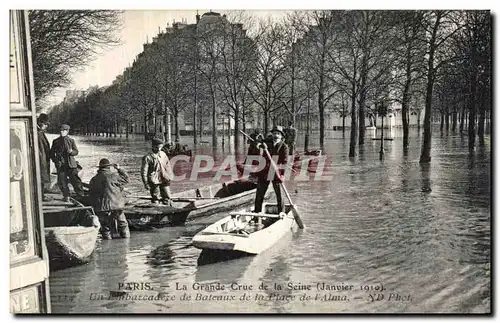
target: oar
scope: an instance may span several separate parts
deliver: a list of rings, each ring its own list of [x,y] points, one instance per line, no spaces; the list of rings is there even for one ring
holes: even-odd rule
[[[219,197],[174,197],[169,199],[172,201],[177,201],[196,200],[210,200],[219,199]],[[142,199],[151,200],[151,196],[127,196],[127,198],[133,198]]]
[[[296,207],[293,203],[287,189],[284,184],[284,183],[280,181],[280,184],[286,195],[288,200],[292,207],[292,213],[296,222],[297,222],[299,228],[304,229],[305,227],[300,216],[298,211]],[[273,167],[277,175],[279,176],[279,171],[277,166],[271,156],[266,147],[264,150],[267,156],[270,160]]]

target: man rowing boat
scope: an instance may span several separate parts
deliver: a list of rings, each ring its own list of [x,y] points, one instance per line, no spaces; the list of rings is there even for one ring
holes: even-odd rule
[[[150,191],[152,203],[157,204],[161,201],[166,205],[171,205],[171,200],[170,183],[172,175],[172,171],[169,159],[166,153],[162,151],[163,141],[155,138],[152,141],[152,151],[143,157],[141,171],[142,180],[146,189]]]
[[[289,152],[288,151],[289,149],[287,145],[283,140],[284,134],[281,126],[276,126],[271,131],[272,137],[272,141],[262,142],[257,145],[257,148],[268,149],[270,156],[278,156],[277,164],[286,165]],[[257,190],[256,194],[254,212],[262,212],[262,206],[266,192],[270,183],[269,173],[271,166],[271,162],[265,153],[264,157],[266,160],[266,166],[263,170],[259,172],[258,177]],[[280,170],[280,174],[274,174],[272,181],[273,186],[276,196],[278,208],[278,214],[284,210],[284,203],[282,198],[280,184],[284,178],[283,174],[284,170]]]

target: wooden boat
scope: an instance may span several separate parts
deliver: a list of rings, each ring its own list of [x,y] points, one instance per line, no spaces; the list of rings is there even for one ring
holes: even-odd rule
[[[385,138],[382,140],[387,141],[392,141],[395,139],[391,137],[387,137],[389,138]],[[383,139],[379,138],[372,138],[372,140],[379,140],[379,141]]]
[[[313,157],[318,157],[322,155],[322,150],[320,149],[315,149],[313,150],[307,150],[304,152],[299,152],[295,154],[294,159],[293,169],[298,170],[301,168],[302,164],[302,160],[309,158],[311,158],[308,163],[308,171],[311,172],[315,172],[319,162],[319,158],[315,158]]]
[[[253,213],[248,210],[237,212],[232,212],[226,217],[209,226],[194,236],[191,243],[196,247],[205,251],[209,250],[217,253],[234,252],[254,255],[258,254],[274,245],[279,240],[287,234],[296,230],[298,226],[293,216],[291,205],[285,205],[285,212],[278,214],[276,204],[263,204],[264,213]]]
[[[167,152],[167,156],[170,158],[174,157],[178,155],[185,155],[191,157],[192,155],[192,150],[174,150],[176,151],[171,151]]]
[[[172,205],[152,204],[149,196],[129,196],[124,211],[131,229],[140,230],[144,230],[174,225],[180,225],[199,217],[206,216],[225,211],[247,204],[254,202],[257,184],[251,181],[238,180],[210,185],[172,194]],[[79,200],[86,205],[91,205],[87,195]],[[271,190],[267,190],[266,198],[270,196]]]
[[[49,264],[51,270],[63,268],[88,262],[95,250],[100,224],[91,207],[87,207],[75,200],[71,202],[65,202],[55,199],[53,201],[47,202],[43,202],[44,228],[46,244],[49,256]]]

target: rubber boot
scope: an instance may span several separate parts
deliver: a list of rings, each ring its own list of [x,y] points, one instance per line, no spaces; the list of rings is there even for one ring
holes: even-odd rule
[[[122,211],[121,213],[117,215],[116,219],[117,225],[117,230],[121,238],[130,238],[130,232],[128,224],[128,222],[124,213]]]
[[[101,231],[102,239],[105,240],[112,240],[112,236],[111,231]]]
[[[127,227],[123,227],[119,228],[119,233],[121,238],[130,238],[130,231],[128,225]]]

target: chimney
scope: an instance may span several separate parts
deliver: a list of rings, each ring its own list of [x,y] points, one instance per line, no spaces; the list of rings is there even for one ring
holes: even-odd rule
[[[198,11],[197,9],[196,20],[197,25],[198,24],[200,20],[200,16],[198,12]]]

